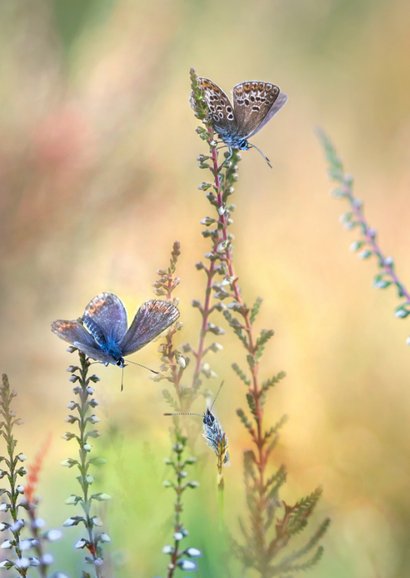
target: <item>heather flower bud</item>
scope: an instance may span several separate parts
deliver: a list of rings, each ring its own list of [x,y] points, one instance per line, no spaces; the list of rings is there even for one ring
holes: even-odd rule
[[[190,560],[181,560],[177,562],[178,566],[183,570],[196,570],[197,566],[196,563]]]
[[[185,552],[188,556],[193,557],[200,557],[202,554],[200,550],[192,547],[189,547]]]
[[[88,542],[88,541],[83,538],[81,538],[75,543],[74,548],[78,549],[82,549],[87,546]]]

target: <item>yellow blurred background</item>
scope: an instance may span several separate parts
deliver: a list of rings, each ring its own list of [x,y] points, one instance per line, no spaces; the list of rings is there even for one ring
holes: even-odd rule
[[[284,413],[290,414],[274,462],[288,464],[289,482],[282,497],[291,502],[322,484],[325,492],[312,527],[328,514],[334,520],[325,540],[324,560],[309,574],[318,578],[406,578],[410,562],[409,351],[405,344],[410,324],[394,319],[393,310],[398,301],[393,290],[377,291],[371,287],[376,262],[359,260],[347,250],[356,233],[344,231],[337,220],[346,207],[330,197],[325,161],[313,129],[319,125],[329,133],[355,182],[355,190],[387,253],[393,255],[404,284],[410,277],[408,247],[410,212],[410,68],[409,4],[403,0],[232,1],[171,0],[45,0],[33,3],[18,0],[0,3],[1,89],[0,197],[1,215],[1,370],[7,372],[19,394],[17,406],[25,424],[20,428],[21,448],[32,459],[49,431],[54,439],[41,479],[42,513],[50,525],[58,525],[75,510],[60,504],[74,487],[73,474],[55,465],[75,450],[60,438],[64,431],[65,404],[73,397],[65,368],[72,360],[63,343],[49,332],[52,319],[79,317],[91,297],[104,290],[119,294],[131,316],[145,299],[152,297],[156,270],[167,265],[173,240],[180,240],[182,340],[196,342],[200,318],[189,302],[203,295],[203,278],[193,267],[207,249],[198,223],[210,210],[197,185],[208,176],[197,168],[196,156],[205,149],[195,132],[196,122],[188,103],[190,66],[228,91],[239,81],[259,79],[276,83],[290,96],[287,106],[253,140],[274,162],[271,171],[255,151],[243,152],[234,204],[235,257],[245,298],[264,297],[260,326],[275,329],[276,335],[266,351],[264,377],[283,369],[288,376],[272,395],[268,416],[273,423]],[[163,576],[167,559],[159,550],[169,541],[172,498],[160,485],[167,474],[162,461],[169,451],[167,409],[159,386],[141,368],[127,367],[124,392],[120,393],[120,372],[116,367],[100,368],[97,390],[104,434],[99,449],[110,461],[99,473],[103,489],[114,496],[106,518],[114,555],[125,564],[118,576]],[[219,376],[205,385],[215,391],[222,378],[226,383],[215,408],[230,438],[232,466],[226,470],[226,511],[236,533],[238,515],[243,511],[242,450],[250,445],[235,415],[236,407],[244,407],[244,390],[229,367],[231,360],[243,361],[243,352],[231,337],[221,338],[227,350],[213,361]],[[187,523],[194,526],[192,545],[206,550],[198,576],[224,578],[212,567],[213,519],[206,516],[215,502],[213,455],[208,451],[199,489],[188,498]],[[57,556],[61,566],[74,573],[79,558],[70,550],[75,531],[69,530]],[[134,359],[154,368],[159,364],[156,343],[148,345]]]

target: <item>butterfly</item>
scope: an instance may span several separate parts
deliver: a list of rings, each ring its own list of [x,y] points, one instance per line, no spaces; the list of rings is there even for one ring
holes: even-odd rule
[[[77,320],[57,320],[52,323],[51,328],[52,332],[78,349],[89,357],[106,365],[114,364],[125,368],[124,357],[135,352],[151,341],[172,324],[179,316],[179,311],[176,306],[169,302],[160,300],[148,300],[138,310],[131,324],[127,330],[127,315],[122,301],[113,293],[104,292],[93,298],[86,307],[83,316]]]
[[[228,439],[218,419],[212,411],[213,407],[223,385],[223,381],[218,390],[210,407],[207,407],[203,414],[188,412],[164,413],[164,416],[174,416],[185,415],[198,416],[202,418],[203,428],[203,435],[209,447],[213,450],[216,455],[222,459],[223,464],[228,464],[230,460],[228,449]]]
[[[271,166],[269,160],[258,147],[248,142],[248,139],[261,130],[265,125],[283,106],[287,100],[287,95],[280,91],[279,87],[271,83],[260,81],[246,81],[233,86],[233,105],[220,87],[207,78],[198,77],[198,85],[203,93],[205,102],[208,108],[210,120],[214,129],[225,144],[231,149],[247,150],[251,148],[257,149]]]

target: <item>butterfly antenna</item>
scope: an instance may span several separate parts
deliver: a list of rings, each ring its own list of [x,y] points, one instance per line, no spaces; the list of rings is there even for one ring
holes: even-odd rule
[[[250,148],[255,148],[265,160],[270,168],[273,168],[270,159],[263,153],[264,152],[255,145],[250,143]]]
[[[222,381],[216,394],[210,408],[210,411],[212,411],[214,405],[224,384],[224,381]]]
[[[127,364],[130,363],[141,367],[155,374],[159,374],[161,372],[152,369],[146,366],[141,364],[134,361],[127,360]]]
[[[198,413],[188,412],[183,412],[167,413],[169,412],[162,414],[165,416],[183,416],[181,415],[196,416],[203,417],[203,415]]]

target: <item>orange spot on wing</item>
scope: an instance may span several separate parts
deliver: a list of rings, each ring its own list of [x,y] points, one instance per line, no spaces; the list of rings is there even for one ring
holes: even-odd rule
[[[106,304],[107,300],[105,299],[100,299],[93,300],[90,304],[88,308],[89,313],[94,314],[102,309],[102,307]]]

